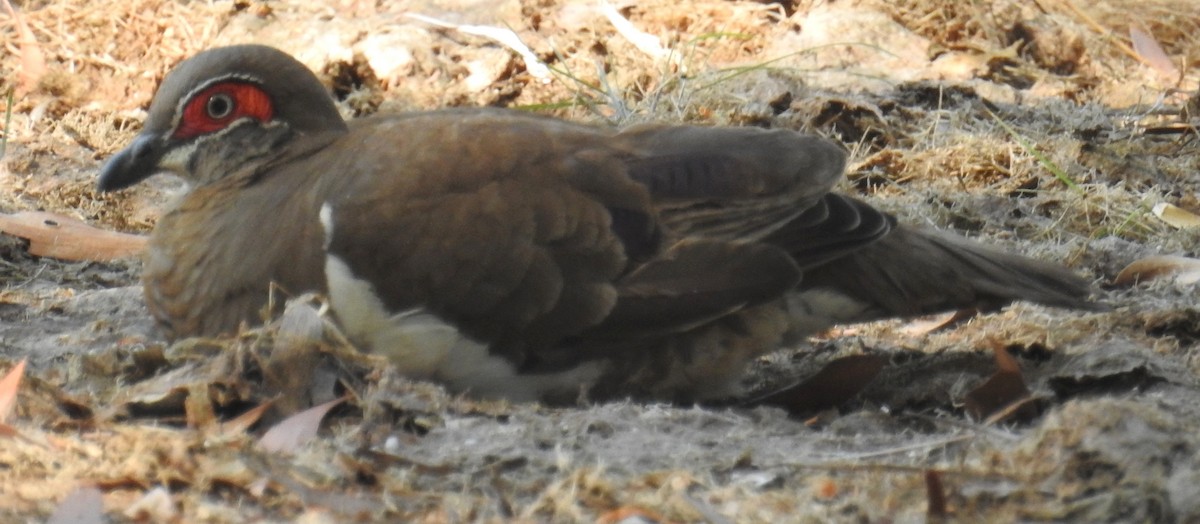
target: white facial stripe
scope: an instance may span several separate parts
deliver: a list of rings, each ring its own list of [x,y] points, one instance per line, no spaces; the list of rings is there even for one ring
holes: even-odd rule
[[[181,176],[187,173],[188,162],[196,148],[196,142],[190,142],[182,145],[168,151],[158,162],[158,167],[163,170],[169,171]]]
[[[250,117],[244,117],[234,121],[224,128],[214,132],[202,135],[193,140],[184,142],[180,145],[168,150],[166,154],[160,159],[157,166],[161,170],[171,172],[186,178],[189,173],[189,161],[200,144],[216,140],[218,141],[233,130],[244,125],[257,125],[261,123]],[[287,125],[283,121],[276,120],[261,124],[264,129],[271,129]]]

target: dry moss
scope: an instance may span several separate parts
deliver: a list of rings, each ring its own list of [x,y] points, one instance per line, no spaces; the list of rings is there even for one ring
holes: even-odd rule
[[[1,249],[0,338],[5,356],[29,356],[42,385],[24,390],[15,424],[26,437],[0,445],[0,492],[16,494],[0,508],[5,519],[43,518],[80,481],[100,484],[107,512],[119,513],[160,485],[185,521],[320,520],[365,504],[369,517],[429,521],[605,521],[641,513],[662,521],[913,520],[926,516],[925,470],[940,470],[953,517],[975,521],[1189,518],[1199,514],[1184,466],[1197,448],[1195,290],[1168,282],[1109,294],[1115,312],[1079,314],[1024,305],[977,318],[948,330],[917,334],[901,321],[855,326],[819,342],[819,351],[886,351],[917,369],[838,412],[800,422],[773,410],[714,410],[622,404],[563,410],[470,401],[378,370],[356,374],[357,408],[334,416],[328,433],[288,463],[255,451],[247,435],[218,439],[183,426],[180,412],[149,422],[70,416],[63,406],[106,410],[147,377],[132,372],[154,347],[135,291],[108,298],[95,288],[134,283],[131,271],[54,263],[18,256],[18,242]],[[145,231],[154,223],[166,186],[101,196],[91,188],[98,163],[129,140],[160,77],[180,59],[215,44],[259,40],[287,47],[324,76],[350,114],[457,105],[497,105],[541,111],[602,124],[658,120],[784,127],[820,133],[846,143],[853,159],[847,189],[893,211],[906,221],[958,230],[1040,258],[1062,261],[1103,283],[1134,258],[1157,252],[1196,254],[1197,233],[1172,230],[1146,212],[1160,200],[1198,211],[1200,155],[1193,126],[1200,18],[1190,0],[1075,2],[961,2],[930,0],[835,2],[643,2],[619,8],[622,15],[674,52],[667,58],[649,56],[616,31],[589,2],[503,2],[492,8],[436,1],[450,21],[509,27],[557,72],[547,80],[532,77],[519,57],[490,40],[405,19],[408,3],[65,1],[26,2],[22,11],[48,62],[39,88],[16,103],[6,170],[0,177],[0,210],[45,209],[72,214],[112,228]],[[1048,397],[1048,414],[1025,427],[995,427],[966,420],[956,398],[992,370],[986,352],[995,340],[1020,352],[1032,387]],[[1117,46],[1132,23],[1145,27],[1180,64],[1183,78],[1163,78]],[[219,398],[250,403],[262,381],[249,360],[222,376],[234,382]],[[254,354],[250,338],[175,349],[198,360]],[[819,10],[825,24],[850,19],[866,42],[806,39],[822,32],[806,16]],[[20,64],[14,20],[0,19],[8,44],[0,60],[0,88],[16,80]],[[1117,383],[1076,399],[1053,389],[1062,378]],[[1142,358],[1109,376],[1083,364],[1098,357],[1125,362]],[[812,353],[808,349],[771,355],[762,364],[786,368]],[[1122,383],[1143,368],[1160,382]]]

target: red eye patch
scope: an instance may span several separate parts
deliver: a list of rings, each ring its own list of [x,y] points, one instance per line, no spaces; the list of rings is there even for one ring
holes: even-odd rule
[[[260,87],[252,83],[237,81],[228,81],[213,85],[195,94],[186,104],[180,121],[172,136],[177,139],[186,139],[220,130],[238,119],[249,117],[264,123],[273,117],[273,107],[270,99]]]

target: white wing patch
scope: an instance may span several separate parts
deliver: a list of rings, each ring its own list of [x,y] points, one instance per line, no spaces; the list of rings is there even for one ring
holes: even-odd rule
[[[347,336],[362,349],[386,356],[405,376],[442,382],[455,392],[468,392],[474,396],[486,398],[502,398],[514,401],[535,401],[550,395],[575,394],[594,383],[605,369],[599,362],[586,363],[561,373],[537,375],[520,375],[508,360],[490,354],[485,345],[462,334],[453,326],[421,307],[397,313],[389,312],[370,283],[355,276],[348,265],[335,255],[327,253],[325,268],[331,306]],[[328,203],[321,208],[319,217],[325,233],[325,247],[329,246],[333,229],[332,210]]]

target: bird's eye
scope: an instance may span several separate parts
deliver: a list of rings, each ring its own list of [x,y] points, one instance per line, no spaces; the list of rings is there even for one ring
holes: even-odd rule
[[[272,120],[274,111],[271,99],[259,84],[237,80],[229,80],[206,87],[189,97],[180,115],[178,124],[171,137],[178,139],[188,139],[199,135],[218,131],[244,118],[248,118],[264,123]]]
[[[226,117],[233,113],[235,105],[234,101],[228,94],[222,93],[217,93],[208,98],[205,108],[208,116],[213,119],[221,119]]]

